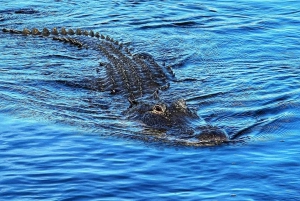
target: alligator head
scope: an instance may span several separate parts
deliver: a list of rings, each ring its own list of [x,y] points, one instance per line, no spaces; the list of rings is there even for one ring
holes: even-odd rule
[[[209,125],[201,118],[197,115],[195,111],[188,107],[185,100],[181,99],[175,101],[168,104],[168,103],[161,101],[143,101],[129,100],[130,104],[131,104],[127,111],[130,118],[140,121],[148,127],[159,130],[166,131],[167,136],[176,136],[176,139],[202,144],[209,145],[221,144],[221,143],[229,141],[229,137],[225,132],[218,128],[214,126]]]

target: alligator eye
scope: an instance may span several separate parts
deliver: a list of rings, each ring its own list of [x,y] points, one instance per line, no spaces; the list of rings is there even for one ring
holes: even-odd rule
[[[164,111],[163,110],[161,106],[157,105],[155,106],[154,106],[153,110],[160,112]]]
[[[164,113],[166,108],[165,109],[164,105],[155,105],[152,109],[153,112],[158,113]]]

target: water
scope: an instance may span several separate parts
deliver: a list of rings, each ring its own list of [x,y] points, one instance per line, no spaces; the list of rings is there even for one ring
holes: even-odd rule
[[[21,29],[25,27],[61,27],[91,29],[111,36],[129,45],[133,52],[147,52],[154,56],[158,63],[172,65],[178,80],[191,79],[183,82],[172,83],[170,91],[172,95],[185,98],[190,106],[196,109],[198,113],[206,122],[221,127],[231,136],[249,138],[246,143],[242,143],[213,147],[195,147],[173,146],[166,143],[147,141],[145,135],[133,140],[131,136],[139,134],[142,128],[123,117],[122,110],[128,106],[127,101],[106,93],[63,85],[56,80],[83,81],[94,76],[99,60],[97,52],[89,49],[83,50],[47,39],[11,35],[0,33],[1,42],[0,83],[0,163],[0,198],[7,200],[200,200],[299,200],[300,164],[298,158],[300,147],[298,142],[300,93],[299,65],[300,3],[296,1],[206,1],[101,1],[30,1],[14,3],[10,1],[2,1],[0,11],[0,27]]]

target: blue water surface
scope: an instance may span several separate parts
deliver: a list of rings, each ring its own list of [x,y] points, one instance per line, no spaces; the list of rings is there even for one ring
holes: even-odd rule
[[[70,81],[88,79],[95,76],[95,70],[99,65],[99,53],[91,49],[81,49],[45,38],[0,33],[0,198],[4,200],[300,200],[300,164],[299,160],[300,146],[298,138],[300,127],[300,57],[300,1],[259,1],[253,0],[181,1],[140,1],[136,0],[118,1],[21,1],[15,2],[2,0],[0,8],[0,28],[11,28],[15,29],[64,27],[98,31],[126,44],[133,53],[146,52],[152,55],[160,65],[164,64],[172,66],[178,80],[187,80],[171,84],[170,96],[181,97],[208,123],[222,128],[231,136],[237,139],[246,138],[245,142],[209,147],[178,146],[164,142],[154,142],[148,139],[140,125],[123,117],[122,109],[128,106],[127,100],[102,92],[68,86],[58,83],[58,79]]]

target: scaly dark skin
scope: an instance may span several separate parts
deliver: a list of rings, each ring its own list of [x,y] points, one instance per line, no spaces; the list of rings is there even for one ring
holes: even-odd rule
[[[219,144],[230,141],[228,135],[223,131],[213,126],[208,125],[193,110],[188,107],[183,99],[176,100],[170,103],[166,101],[159,100],[158,91],[165,90],[170,87],[169,80],[175,77],[171,67],[160,67],[154,60],[151,55],[146,53],[132,54],[124,45],[108,36],[105,36],[97,32],[67,29],[63,28],[60,31],[55,28],[50,31],[46,28],[41,31],[35,28],[31,30],[25,29],[22,31],[11,29],[2,29],[3,32],[14,34],[38,36],[43,37],[50,37],[54,40],[74,45],[80,48],[92,48],[100,52],[105,59],[105,62],[100,62],[100,66],[105,70],[105,77],[101,79],[97,79],[94,86],[85,86],[94,90],[108,91],[112,94],[120,94],[127,98],[130,102],[130,106],[125,113],[132,119],[143,122],[147,126],[154,129],[166,131],[167,134],[173,136],[180,140],[189,139],[195,139],[197,143],[201,143],[209,145]],[[96,42],[86,42],[84,38],[97,38]]]

